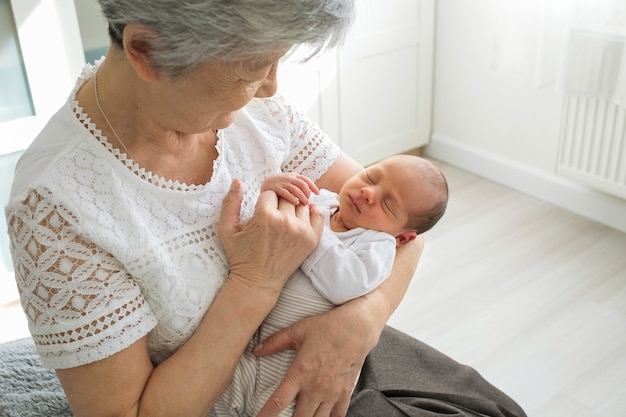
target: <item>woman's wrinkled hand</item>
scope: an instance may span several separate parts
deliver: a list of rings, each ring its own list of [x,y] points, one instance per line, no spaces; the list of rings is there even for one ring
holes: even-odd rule
[[[229,191],[224,198],[218,229],[218,233],[230,267],[229,279],[238,280],[254,289],[280,291],[284,283],[316,246],[321,236],[323,225],[323,215],[316,205],[295,205],[281,198],[271,191],[262,192],[257,202],[253,216],[243,224],[240,219],[240,212],[243,196],[243,188],[239,180],[234,180]]]
[[[346,415],[354,385],[367,355],[376,344],[379,336],[368,322],[367,317],[356,310],[345,305],[324,314],[305,318],[271,336],[254,350],[255,355],[266,356],[288,349],[297,350],[296,356],[282,381],[259,413],[257,417],[275,417],[293,400],[297,398],[294,417],[342,417]]]

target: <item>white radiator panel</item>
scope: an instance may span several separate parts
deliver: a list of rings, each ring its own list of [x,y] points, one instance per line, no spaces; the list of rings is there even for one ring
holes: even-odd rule
[[[559,154],[557,168],[558,173],[577,180],[591,187],[622,198],[626,199],[626,109],[606,99],[566,96],[563,110]]]

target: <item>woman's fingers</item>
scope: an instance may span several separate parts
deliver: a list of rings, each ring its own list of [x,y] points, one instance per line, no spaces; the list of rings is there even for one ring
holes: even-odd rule
[[[278,210],[288,216],[295,216],[304,226],[310,226],[316,237],[316,244],[319,239],[324,223],[323,218],[323,214],[317,205],[313,203],[306,205],[301,204],[295,205],[283,198],[278,198],[277,206]]]
[[[319,208],[300,205],[295,205],[279,197],[272,191],[262,192],[257,201],[253,216],[242,224],[239,217],[243,193],[241,184],[235,180],[224,198],[218,231],[230,268],[232,278],[244,280],[254,288],[279,290],[289,276],[315,247],[319,240],[323,226],[323,218]]]
[[[308,221],[315,234],[316,238],[316,245],[319,240],[324,226],[324,218],[323,213],[319,207],[313,203],[308,204],[310,205],[299,207],[301,206],[296,206],[296,215],[302,222]]]
[[[227,230],[231,232],[240,225],[240,214],[243,197],[243,188],[239,180],[235,178],[232,182],[229,190],[222,201],[222,208],[218,225],[218,229],[224,229],[224,233],[229,233],[225,231]]]
[[[343,313],[337,309],[317,316],[311,316],[273,334],[254,350],[254,354],[260,356],[271,355],[286,349],[296,349],[296,355],[284,377],[259,413],[257,417],[275,417],[288,402],[297,398],[293,417],[344,417],[347,411],[353,387],[364,359],[369,351],[361,338],[357,337]]]
[[[287,200],[283,198],[277,198],[277,209],[282,212],[288,215],[295,215],[296,211],[296,208],[302,208],[307,206],[297,205],[296,205]]]
[[[279,208],[279,203],[280,199],[274,191],[263,191],[259,196],[256,203],[255,208],[255,212],[254,216],[258,215],[258,213],[271,213]]]

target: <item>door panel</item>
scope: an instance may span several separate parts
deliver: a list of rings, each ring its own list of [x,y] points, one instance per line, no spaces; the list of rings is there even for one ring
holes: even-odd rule
[[[434,0],[359,0],[357,4],[357,21],[347,41],[338,54],[340,134],[342,146],[346,152],[363,164],[370,164],[392,154],[406,151],[427,144],[430,136],[434,22]]]

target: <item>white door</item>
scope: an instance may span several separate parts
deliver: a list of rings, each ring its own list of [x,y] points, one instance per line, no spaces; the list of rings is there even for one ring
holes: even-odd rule
[[[339,134],[338,90],[337,67],[337,53],[335,49],[304,63],[300,62],[307,55],[301,54],[287,57],[279,66],[278,79],[279,91],[295,106],[321,127],[324,132],[341,146],[341,141]]]
[[[431,105],[435,9],[434,0],[358,0],[356,22],[347,41],[338,54],[339,133],[341,146],[347,153],[365,165],[372,163],[392,154],[403,152],[428,144],[431,127]]]

